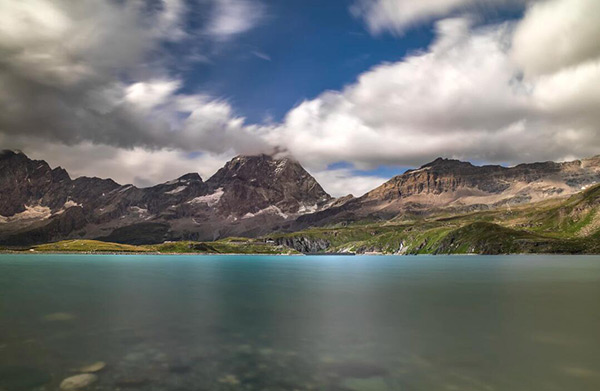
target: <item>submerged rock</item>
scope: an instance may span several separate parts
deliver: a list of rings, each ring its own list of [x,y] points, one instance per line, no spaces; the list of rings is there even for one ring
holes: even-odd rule
[[[240,383],[239,379],[235,376],[231,374],[228,374],[219,379],[219,383],[231,385],[239,385]]]
[[[259,354],[263,356],[269,356],[273,355],[275,351],[273,349],[269,348],[261,348],[263,349],[259,349]]]
[[[339,376],[345,378],[368,378],[386,375],[388,371],[386,369],[370,363],[354,361],[347,361],[345,362],[336,362],[328,363],[325,367],[326,370]]]
[[[169,372],[176,374],[185,374],[190,372],[192,368],[189,365],[177,363],[175,364],[170,364],[168,368]]]
[[[390,389],[382,377],[373,377],[373,378],[363,379],[358,379],[354,378],[343,381],[342,385],[346,388],[353,391],[385,391]]]
[[[49,322],[66,321],[71,321],[76,319],[76,316],[72,314],[64,312],[56,312],[58,313],[53,313],[45,315],[42,320]]]
[[[0,389],[10,391],[27,391],[41,386],[47,383],[51,380],[51,376],[47,373],[36,368],[22,367],[7,367],[3,368],[0,368]]]
[[[101,361],[99,361],[90,365],[80,368],[79,372],[90,373],[98,372],[100,371],[106,367],[106,363]]]
[[[60,385],[60,389],[64,391],[73,391],[82,389],[92,384],[97,381],[98,377],[93,374],[82,374],[69,377],[63,380]]]
[[[150,381],[146,378],[140,377],[134,377],[130,378],[123,378],[116,381],[115,385],[118,387],[128,388],[132,388],[141,387],[147,384]]]

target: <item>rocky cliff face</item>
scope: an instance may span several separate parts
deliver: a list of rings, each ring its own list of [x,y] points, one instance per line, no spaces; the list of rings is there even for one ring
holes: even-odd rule
[[[0,216],[10,216],[20,213],[26,213],[28,205],[36,204],[56,210],[63,206],[67,200],[67,188],[71,181],[66,171],[60,167],[52,169],[45,161],[31,160],[23,154],[18,152],[5,150],[0,152]]]
[[[194,240],[212,240],[229,236],[260,236],[277,230],[291,231],[308,227],[360,220],[390,220],[445,211],[467,211],[493,208],[569,195],[600,181],[600,157],[564,163],[547,163],[524,164],[509,168],[498,166],[477,166],[456,160],[440,159],[395,177],[360,198],[344,197],[333,200],[317,182],[298,162],[288,158],[277,159],[266,155],[236,157],[205,182],[195,172],[150,188],[138,188],[132,185],[120,185],[109,179],[83,177],[72,180],[66,171],[60,167],[52,169],[45,161],[32,160],[20,152],[4,151],[0,153],[0,244],[25,245],[71,238],[101,238],[107,240],[141,244],[183,239]],[[303,251],[314,251],[325,243],[286,243]]]
[[[434,161],[415,170],[409,170],[404,174],[393,178],[383,185],[367,194],[367,199],[388,200],[404,198],[420,195],[453,195],[461,190],[468,194],[479,196],[484,195],[503,194],[520,184],[545,184],[550,192],[560,193],[564,191],[570,191],[570,188],[592,183],[598,179],[598,166],[585,170],[585,162],[556,163],[552,162],[528,164],[524,164],[509,168],[491,165],[485,166],[475,166],[467,162],[439,158]]]
[[[305,254],[310,253],[318,253],[326,251],[330,246],[330,242],[324,239],[315,239],[307,237],[299,236],[295,236],[291,237],[278,237],[273,241],[278,245],[282,245],[288,247]]]
[[[225,236],[240,235],[258,235],[269,232],[301,215],[319,210],[327,206],[332,199],[321,187],[298,163],[291,159],[276,159],[266,155],[238,157],[229,162],[205,183],[197,173],[187,174],[174,180],[148,188],[138,188],[132,185],[120,185],[109,179],[83,177],[72,180],[63,168],[51,169],[47,162],[32,160],[20,152],[5,151],[0,154],[0,242],[7,244],[29,244],[69,238],[110,238],[110,240],[141,244],[181,239],[210,240]]]
[[[560,194],[567,195],[579,191],[584,187],[597,183],[600,179],[600,162],[598,158],[562,163],[549,162],[517,165],[513,167],[506,167],[494,165],[475,166],[467,162],[439,158],[415,170],[409,170],[404,174],[393,178],[378,188],[368,193],[363,199],[380,201],[404,199],[410,201],[426,200],[436,195],[436,201],[424,204],[468,205],[478,203],[489,204],[517,197],[515,203],[526,202]]]
[[[206,182],[213,192],[222,191],[223,195],[218,204],[218,209],[222,214],[239,218],[265,213],[284,215],[296,215],[316,211],[332,199],[317,182],[299,163],[289,158],[275,159],[266,155],[257,156],[239,156],[230,161]]]
[[[358,220],[367,217],[371,219],[390,219],[404,216],[425,215],[442,212],[465,212],[521,204],[543,200],[549,198],[572,195],[600,181],[600,157],[561,163],[549,162],[517,165],[513,167],[506,167],[495,165],[475,166],[467,162],[440,158],[417,169],[408,171],[391,179],[382,185],[359,198],[351,200],[338,207],[300,218],[299,223],[308,222],[313,225],[320,225],[333,222]],[[302,228],[307,224],[299,224]]]

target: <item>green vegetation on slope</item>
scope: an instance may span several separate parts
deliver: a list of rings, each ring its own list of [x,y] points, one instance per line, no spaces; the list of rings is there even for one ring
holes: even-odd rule
[[[312,228],[292,233],[275,233],[261,239],[229,238],[211,242],[181,241],[150,245],[132,245],[93,240],[69,240],[36,246],[33,250],[43,252],[118,252],[141,253],[258,254],[276,254],[320,252],[329,253],[334,252],[424,254],[465,254],[470,253],[487,254],[527,253],[600,253],[600,184],[565,199],[555,199],[516,207],[459,214],[442,214],[433,217],[400,222],[363,222],[350,225]]]
[[[59,242],[44,244],[33,247],[34,251],[47,252],[127,252],[131,253],[142,252],[148,252],[149,250],[143,247],[139,246],[106,242],[95,240],[67,240]]]
[[[278,243],[283,243],[302,251],[339,252],[366,252],[416,254],[463,254],[467,253],[490,254],[519,253],[600,253],[600,217],[598,213],[600,205],[600,184],[567,199],[557,199],[516,207],[454,215],[443,215],[401,224],[395,224],[390,222],[308,229],[304,231],[286,234],[270,235]]]
[[[171,253],[190,254],[196,253],[201,254],[296,254],[297,252],[287,247],[279,246],[249,239],[237,239],[228,239],[212,242],[197,242],[189,241],[169,242],[153,245],[142,245],[138,246],[93,240],[68,240],[40,245],[33,247],[33,251],[44,252],[72,252],[76,253],[80,252],[91,253],[95,252],[102,253],[158,253],[167,254]]]
[[[254,241],[250,239],[240,239],[236,238],[236,240],[228,239],[211,242],[195,242],[189,241],[167,242],[161,244],[145,246],[147,248],[155,252],[162,253],[198,253],[221,254],[294,254],[299,253],[287,247],[273,245],[258,241]]]

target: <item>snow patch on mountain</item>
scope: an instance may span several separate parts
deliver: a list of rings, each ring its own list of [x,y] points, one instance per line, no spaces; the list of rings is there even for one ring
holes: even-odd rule
[[[75,201],[71,200],[67,200],[62,208],[67,209],[71,207],[82,207],[82,204],[76,203]]]
[[[8,223],[16,221],[29,220],[43,220],[51,217],[52,213],[50,208],[48,207],[37,205],[30,206],[25,204],[25,211],[16,214],[8,217],[0,216],[0,222],[4,223]]]
[[[287,164],[288,160],[286,159],[281,160],[277,161],[275,169],[275,174],[277,175],[281,173],[284,169]]]
[[[246,219],[251,218],[262,215],[263,214],[269,214],[278,215],[283,218],[286,219],[288,218],[288,215],[282,212],[280,208],[276,206],[272,205],[268,207],[258,211],[259,212],[253,213],[246,213],[242,218],[242,219]]]
[[[208,205],[207,206],[211,207],[217,204],[220,200],[224,193],[223,188],[217,188],[214,193],[208,195],[202,196],[197,197],[189,201],[188,202],[188,203],[193,204],[200,204],[204,203]]]
[[[298,214],[305,214],[317,212],[318,206],[316,203],[313,205],[302,204],[298,210]]]
[[[165,192],[165,194],[171,195],[180,193],[186,189],[187,189],[187,186],[180,186],[170,191]]]
[[[117,190],[121,193],[125,192],[133,188],[133,185],[127,185],[123,187],[119,190]]]

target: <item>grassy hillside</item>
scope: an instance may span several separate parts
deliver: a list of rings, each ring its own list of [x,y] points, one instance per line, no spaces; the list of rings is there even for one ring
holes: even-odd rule
[[[169,242],[153,245],[132,245],[93,240],[70,240],[36,246],[33,250],[43,252],[120,252],[139,253],[276,254],[318,252],[348,252],[365,253],[374,252],[388,254],[464,254],[468,253],[489,254],[522,253],[600,253],[600,184],[568,198],[556,199],[515,207],[461,214],[442,214],[434,217],[407,221],[365,222],[358,224],[312,228],[292,233],[276,233],[260,239],[230,238],[212,242],[195,242],[191,241]]]
[[[325,252],[366,252],[416,254],[461,254],[468,253],[491,254],[514,253],[600,253],[600,184],[566,199],[554,199],[538,203],[509,208],[455,215],[441,215],[431,218],[399,223],[392,222],[318,228],[287,234],[270,235],[278,243],[283,243],[298,249],[314,247],[314,250]]]
[[[45,252],[130,252],[128,253],[137,252],[148,252],[148,249],[140,246],[114,243],[95,240],[66,240],[58,242],[39,245],[32,248],[36,251]]]
[[[265,243],[261,241],[256,241],[249,239],[232,238],[223,240],[211,242],[197,242],[187,241],[169,242],[156,245],[144,246],[148,249],[159,253],[198,253],[221,254],[296,254],[298,252],[289,248]]]
[[[193,254],[193,253],[204,254],[294,254],[298,252],[289,248],[266,243],[249,239],[245,239],[235,238],[212,242],[194,242],[190,241],[170,242],[154,245],[131,245],[100,241],[96,240],[68,240],[40,245],[33,247],[33,250],[39,252],[89,252],[110,253],[114,252],[123,253],[170,253]]]

